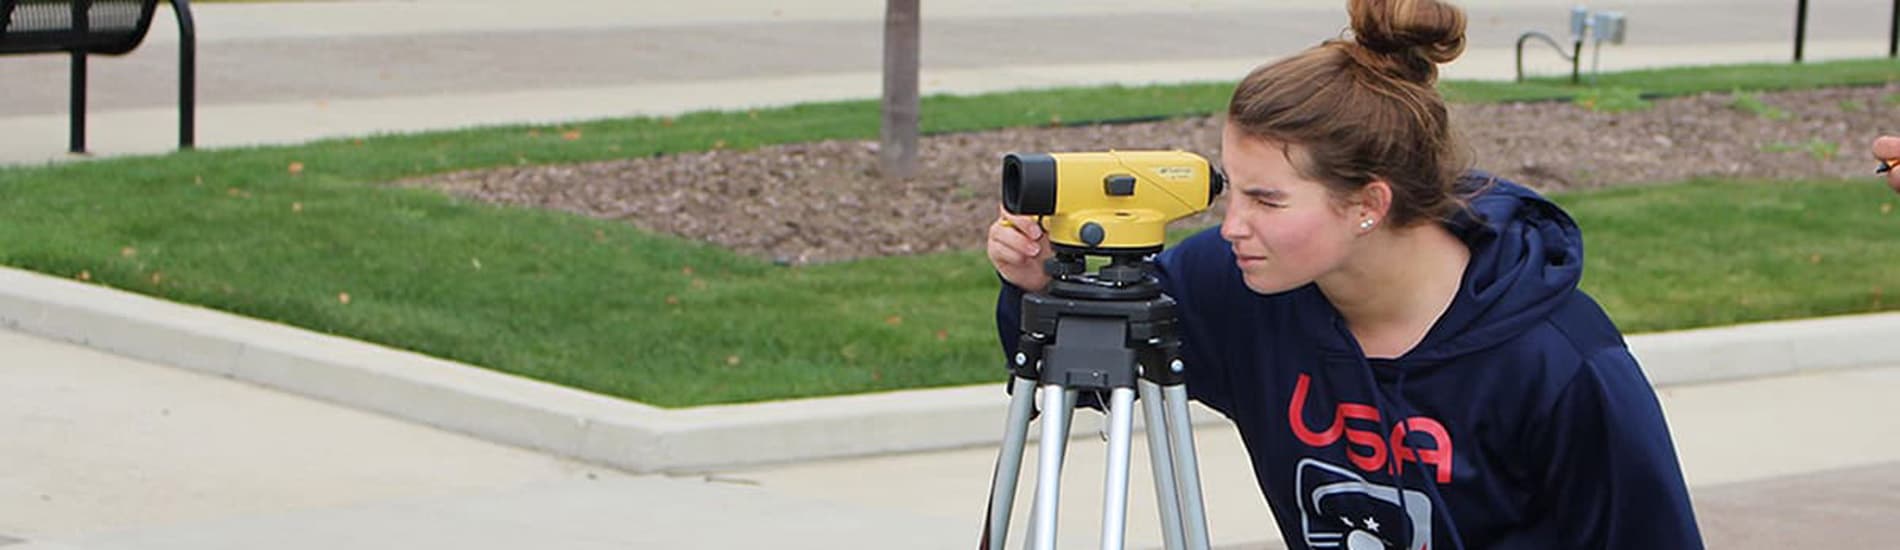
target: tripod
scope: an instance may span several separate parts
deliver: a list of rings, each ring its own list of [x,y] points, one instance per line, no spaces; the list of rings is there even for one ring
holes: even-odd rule
[[[1140,392],[1166,550],[1209,548],[1198,469],[1189,421],[1186,390],[1175,330],[1175,303],[1148,272],[1151,250],[1111,253],[1110,263],[1095,274],[1086,274],[1083,251],[1057,245],[1057,256],[1046,266],[1054,279],[1048,292],[1025,295],[1022,306],[1022,337],[1017,355],[1011,358],[1011,398],[1003,443],[994,474],[984,549],[999,550],[1004,546],[1031,417],[1038,399],[1042,410],[1037,482],[1027,547],[1036,550],[1055,550],[1061,474],[1072,415],[1081,390],[1108,391],[1108,448],[1101,544],[1104,550],[1121,550],[1125,533],[1133,404]]]

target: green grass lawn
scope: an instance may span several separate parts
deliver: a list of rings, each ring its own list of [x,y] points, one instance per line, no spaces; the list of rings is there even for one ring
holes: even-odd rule
[[[757,111],[603,121],[555,127],[509,127],[321,142],[301,146],[184,153],[0,170],[0,263],[370,341],[662,406],[679,406],[1000,381],[991,310],[997,280],[977,251],[788,268],[609,222],[550,212],[468,203],[433,192],[382,185],[403,177],[508,164],[568,162],[824,139],[875,139],[876,102],[842,102]],[[1585,228],[1589,257],[1585,285],[1627,330],[1642,331],[1889,309],[1880,284],[1900,280],[1900,225],[1892,211],[1893,195],[1871,179],[1863,182],[1704,182],[1561,196]],[[1230,83],[1047,91],[927,99],[924,114],[930,132],[1208,113],[1221,107]],[[1896,78],[1894,63],[1880,61],[1604,76],[1630,89],[1688,94],[1684,80],[1704,82],[1707,90],[1776,89],[1789,82],[1878,84]],[[1448,93],[1465,101],[1572,97],[1589,91],[1543,81],[1522,85],[1445,83]]]
[[[1895,309],[1893,294],[1900,288],[1900,200],[1882,181],[1836,182],[1751,182],[1701,181],[1659,188],[1625,188],[1559,196],[1559,202],[1572,212],[1584,229],[1587,259],[1583,287],[1593,294],[1626,332],[1648,331]]]

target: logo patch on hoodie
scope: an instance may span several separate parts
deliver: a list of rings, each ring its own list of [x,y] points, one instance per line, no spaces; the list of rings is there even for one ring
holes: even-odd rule
[[[1426,550],[1431,537],[1432,504],[1428,496],[1420,492],[1371,483],[1362,476],[1345,468],[1309,458],[1298,463],[1296,483],[1299,489],[1302,534],[1308,547],[1353,550],[1389,549]]]

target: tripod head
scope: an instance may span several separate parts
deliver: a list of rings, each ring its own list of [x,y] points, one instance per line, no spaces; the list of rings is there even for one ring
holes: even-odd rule
[[[1103,251],[1054,243],[1055,256],[1044,263],[1045,272],[1053,278],[1047,293],[1058,297],[1097,300],[1128,300],[1137,301],[1154,299],[1161,294],[1161,287],[1150,271],[1153,267],[1151,259],[1162,248],[1158,246],[1148,249]],[[1107,257],[1108,262],[1093,272],[1088,271],[1089,256]]]

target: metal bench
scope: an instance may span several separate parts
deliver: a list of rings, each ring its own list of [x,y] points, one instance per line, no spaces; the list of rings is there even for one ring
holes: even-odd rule
[[[89,54],[122,55],[135,49],[146,36],[159,0],[0,0],[0,55],[67,52],[71,55],[71,120],[70,151],[77,154],[85,152],[85,125],[87,58]],[[179,147],[192,148],[194,140],[195,38],[188,0],[168,0],[176,13],[180,34],[179,108],[180,112]]]

